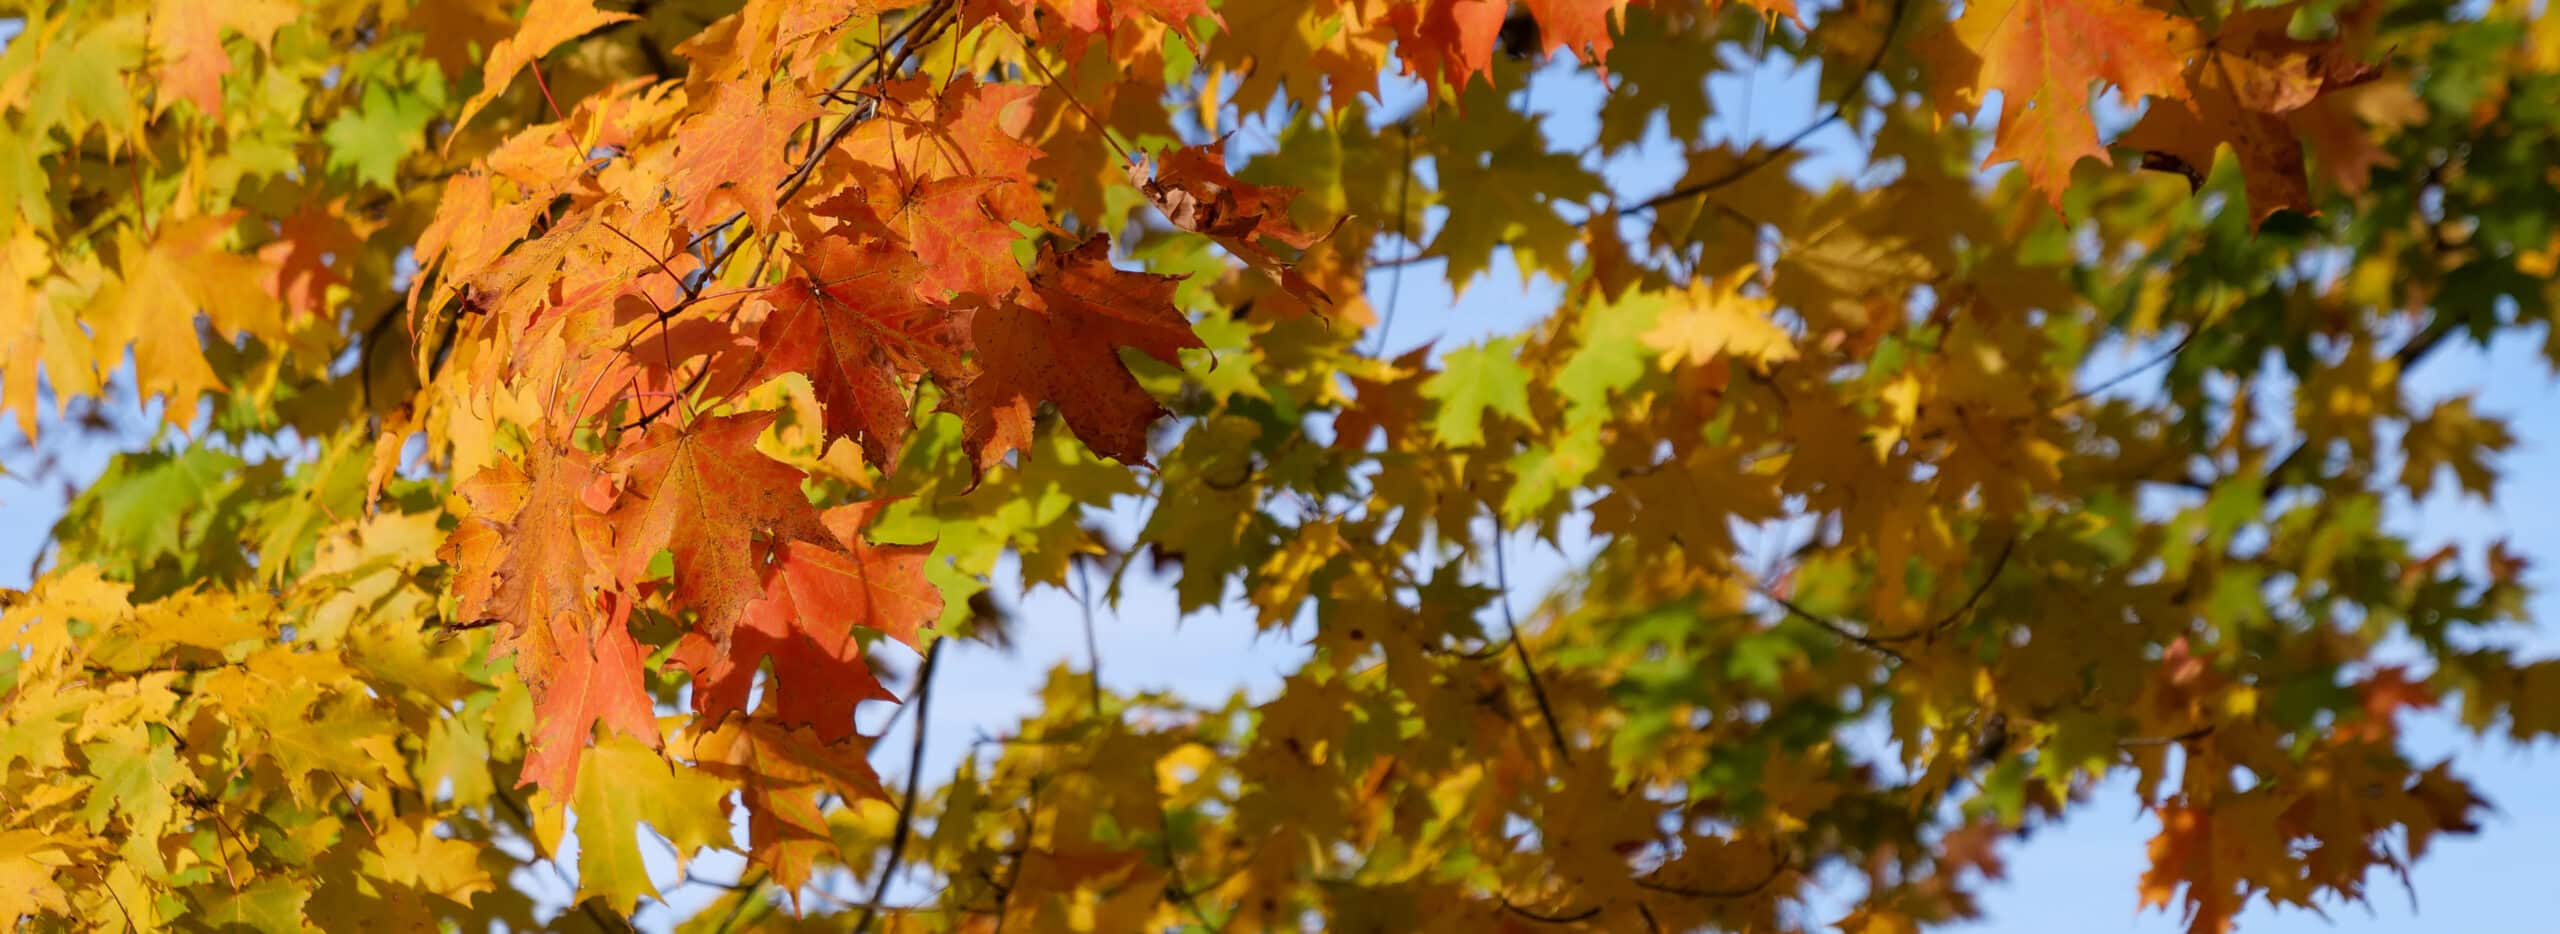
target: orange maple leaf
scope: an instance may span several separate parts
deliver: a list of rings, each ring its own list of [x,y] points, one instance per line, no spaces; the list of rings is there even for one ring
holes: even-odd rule
[[[2372,80],[2381,70],[2345,54],[2339,40],[2297,40],[2286,34],[2293,6],[2246,10],[2225,20],[2209,46],[2189,64],[2185,78],[2195,91],[2190,99],[2157,102],[2117,143],[2144,151],[2143,168],[2177,172],[2199,187],[2213,164],[2216,148],[2228,144],[2239,161],[2252,220],[2260,222],[2281,209],[2310,214],[2314,209],[2305,164],[2303,131],[2323,120],[2352,119],[2325,112],[2327,94]]]
[[[598,11],[591,0],[532,0],[514,34],[497,42],[489,51],[483,66],[483,87],[468,100],[453,121],[454,132],[445,137],[448,150],[462,127],[468,125],[473,117],[506,90],[521,71],[556,46],[604,26],[638,18],[630,13]]]
[[[2003,99],[1994,145],[1983,166],[2016,160],[2032,185],[2059,207],[2073,165],[2084,157],[2111,162],[2099,144],[2090,110],[2093,82],[2106,81],[2129,99],[2140,96],[2178,98],[2188,93],[2182,70],[2198,43],[2192,22],[2128,0],[1977,0],[1950,26],[1921,39],[1922,56],[1932,62],[1940,113],[1950,116],[1975,110],[1989,91],[2000,91]]]
[[[873,677],[854,629],[858,627],[885,634],[912,647],[919,645],[918,630],[941,613],[941,595],[923,575],[930,546],[873,545],[859,531],[877,503],[861,503],[830,510],[826,518],[837,539],[830,543],[790,542],[781,549],[765,596],[749,606],[726,651],[700,633],[687,635],[672,659],[695,675],[694,708],[709,721],[746,710],[756,673],[768,658],[772,664],[769,691],[774,717],[787,726],[809,725],[823,742],[836,742],[854,736],[854,709],[863,701],[896,699]]]
[[[582,503],[581,489],[602,474],[580,452],[539,442],[528,446],[520,462],[499,460],[458,487],[471,512],[445,544],[441,557],[455,568],[459,610],[464,624],[494,624],[498,631],[496,651],[516,654],[518,674],[539,693],[551,671],[553,623],[565,616],[593,625],[599,580],[587,570],[602,556],[609,533],[596,514]]]
[[[1490,74],[1493,54],[1509,6],[1504,0],[1428,0],[1422,3],[1394,5],[1386,15],[1398,38],[1396,49],[1405,73],[1447,88],[1453,93],[1463,90],[1477,74]]]
[[[1622,21],[1629,0],[1523,0],[1523,5],[1536,20],[1542,52],[1551,54],[1558,48],[1566,49],[1586,63],[1601,67],[1614,43],[1609,29],[1613,17]]]
[[[637,738],[653,748],[661,745],[653,702],[645,687],[642,652],[627,628],[628,603],[608,594],[609,609],[599,625],[585,626],[565,613],[551,621],[551,641],[557,652],[549,680],[536,694],[533,732],[518,786],[531,784],[560,793],[575,788],[579,762],[597,722]]]
[[[724,83],[715,86],[713,108],[688,120],[675,134],[676,160],[668,181],[689,225],[704,226],[734,207],[759,228],[769,228],[776,206],[776,188],[791,171],[786,143],[802,124],[822,112],[814,104],[786,93],[769,97],[750,84]]]
[[[642,685],[639,652],[624,624],[629,605],[600,591],[601,577],[594,572],[609,534],[585,493],[602,474],[578,451],[538,442],[527,448],[521,463],[502,460],[476,475],[459,490],[473,511],[449,539],[442,554],[455,568],[460,608],[466,623],[495,623],[493,653],[510,655],[535,704],[538,726],[521,781],[554,789],[573,788],[577,760],[594,724],[600,720],[655,746],[658,740],[651,705]]]
[[[801,490],[802,472],[758,452],[755,440],[776,417],[772,412],[703,418],[683,427],[661,420],[622,453],[617,468],[628,479],[627,490],[612,515],[618,538],[617,575],[628,585],[642,581],[656,553],[670,552],[674,570],[673,595],[678,603],[699,613],[695,629],[724,651],[748,604],[764,595],[768,559],[791,541],[832,544],[834,537]]]
[[[861,168],[862,185],[813,208],[816,213],[849,223],[855,231],[881,233],[905,245],[921,263],[915,283],[921,297],[938,303],[960,295],[994,300],[1029,284],[1025,274],[1011,251],[1018,234],[1008,221],[1018,218],[1009,210],[1013,200],[997,197],[1016,186],[1005,179],[982,176],[924,178],[909,174]]]
[[[1032,182],[1031,164],[1042,156],[1041,149],[1022,139],[1034,115],[1033,101],[1040,89],[1028,84],[985,84],[961,75],[936,92],[932,81],[918,77],[891,82],[881,93],[880,118],[862,125],[844,144],[845,150],[869,165],[900,168],[921,176],[970,175]]]
[[[160,0],[151,14],[150,29],[151,42],[161,53],[161,63],[152,78],[175,98],[190,101],[207,117],[219,120],[223,111],[220,81],[234,68],[221,40],[225,31],[237,32],[261,48],[269,46],[276,31],[295,17],[293,7],[276,2],[200,2],[196,0]]]

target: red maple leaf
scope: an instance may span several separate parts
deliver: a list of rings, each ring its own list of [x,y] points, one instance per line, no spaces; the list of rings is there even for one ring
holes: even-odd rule
[[[1536,20],[1543,52],[1551,53],[1558,48],[1566,49],[1587,63],[1600,66],[1615,43],[1609,31],[1612,17],[1622,21],[1630,0],[1523,0],[1523,5]]]
[[[760,377],[798,371],[808,377],[822,412],[825,435],[857,441],[870,464],[892,464],[911,427],[909,383],[923,374],[957,372],[957,351],[946,346],[949,314],[919,298],[917,282],[924,273],[912,253],[875,240],[857,243],[838,237],[821,237],[795,258],[803,275],[784,281],[768,294],[774,310],[763,319],[756,340],[764,355]]]
[[[1130,347],[1170,364],[1178,363],[1180,349],[1204,347],[1171,297],[1181,277],[1126,272],[1110,265],[1108,235],[1096,235],[1068,252],[1044,243],[1031,288],[1011,301],[975,313],[970,329],[982,373],[955,393],[971,447],[983,468],[1028,440],[1030,411],[1042,400],[1055,405],[1071,430],[1095,452],[1124,462],[1145,463],[1147,428],[1166,411],[1140,386],[1119,357],[1119,348]]]
[[[1239,258],[1268,275],[1310,308],[1331,304],[1330,296],[1295,271],[1294,264],[1277,256],[1263,241],[1269,239],[1303,252],[1331,234],[1316,235],[1297,226],[1289,217],[1289,205],[1299,192],[1294,187],[1257,185],[1237,179],[1226,168],[1222,139],[1215,143],[1177,149],[1159,159],[1151,176],[1143,161],[1130,166],[1131,179],[1175,227],[1208,236]]]

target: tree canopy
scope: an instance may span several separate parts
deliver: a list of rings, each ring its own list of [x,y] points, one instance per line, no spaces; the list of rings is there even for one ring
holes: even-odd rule
[[[2450,704],[2470,730],[2528,740],[2560,732],[2560,664],[2530,653],[2522,555],[2445,547],[2383,521],[2385,507],[2444,487],[2491,499],[2512,429],[2465,398],[2420,402],[2406,378],[2443,347],[2550,337],[2560,238],[2560,23],[2547,3],[2409,0],[1744,0],[18,0],[0,72],[0,403],[38,452],[83,443],[84,422],[149,426],[71,499],[31,589],[0,595],[0,914],[42,929],[675,928],[686,930],[1910,931],[1968,918],[2009,841],[2124,776],[2157,823],[2139,896],[2217,933],[2246,905],[2348,901],[2490,814],[2458,764],[2414,757],[2399,732],[2412,711]],[[1078,620],[1016,618],[997,595],[1061,587],[1093,612],[1138,587],[1171,587],[1185,613],[1230,606],[1308,655],[1272,697],[1117,692],[1070,666],[1038,686],[935,683],[943,646]],[[1405,276],[1468,285],[1515,270],[1562,295],[1523,330],[1460,346],[1380,351]],[[883,778],[855,712],[895,705],[922,747],[938,693],[1037,690],[1037,712],[941,774]],[[1710,132],[1710,81],[1770,58],[1818,68],[1821,109],[1803,128],[1746,146]],[[1555,73],[1598,84],[1591,138],[1563,139],[1531,100]],[[1558,588],[1521,593],[1505,549],[1525,539],[1578,549]],[[1816,133],[1840,137],[1845,173],[1806,169]],[[1851,880],[1847,914],[1816,910],[1816,879]],[[734,878],[688,867],[706,849],[745,855]],[[575,881],[567,904],[520,884],[535,870]],[[1634,163],[1673,180],[1625,191]]]

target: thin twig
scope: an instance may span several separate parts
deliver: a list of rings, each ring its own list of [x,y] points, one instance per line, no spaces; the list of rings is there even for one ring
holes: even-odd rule
[[[1090,578],[1087,563],[1080,559],[1074,562],[1078,580],[1077,590],[1081,611],[1084,637],[1088,654],[1088,677],[1091,714],[1098,720],[1103,716],[1103,689],[1099,673],[1100,665]]]
[[[1410,126],[1400,123],[1398,127],[1404,138],[1404,153],[1401,161],[1396,206],[1396,227],[1398,258],[1392,261],[1386,303],[1382,312],[1371,356],[1383,356],[1388,345],[1388,336],[1395,318],[1404,270],[1409,261],[1418,232],[1408,236],[1408,200],[1413,174],[1413,132]]]
[[[748,908],[759,903],[757,900],[741,894],[715,930],[714,934],[727,934],[742,917]],[[761,888],[766,880],[768,873],[760,872],[756,876],[741,883],[743,893],[752,893]]]
[[[1958,607],[1928,625],[1908,632],[1891,634],[1878,634],[1871,638],[1881,643],[1893,643],[1925,638],[1933,639],[1971,613],[2002,574],[2011,558],[2019,537],[2013,534],[2004,542],[1991,567]]]
[[[1570,748],[1555,714],[1541,677],[1520,636],[1519,626],[1512,612],[1505,554],[1503,526],[1497,513],[1494,522],[1493,546],[1499,602],[1510,644],[1520,662],[1551,741],[1561,762],[1571,764]]]
[[[1506,897],[1498,900],[1502,908],[1522,918],[1546,924],[1573,924],[1588,920],[1599,915],[1603,907],[1596,905],[1580,911],[1567,914],[1546,914],[1527,909],[1512,902]]]
[[[2117,741],[2117,746],[2124,747],[2162,746],[2183,743],[2208,736],[2215,731],[2215,726],[2210,724],[2168,736],[2127,738]]]
[[[912,831],[918,793],[924,767],[923,757],[929,732],[929,710],[933,675],[946,640],[937,639],[926,651],[912,700],[917,710],[917,723],[911,749],[910,770],[887,856],[870,898],[852,930],[857,934],[867,932],[876,919],[887,889],[896,874]]]
[[[1904,17],[1909,0],[1894,0],[1889,19],[1874,54],[1857,76],[1844,87],[1840,96],[1828,114],[1804,127],[1755,159],[1744,160],[1726,171],[1695,183],[1684,185],[1619,211],[1620,217],[1654,209],[1673,202],[1703,195],[1736,182],[1769,165],[1796,149],[1815,133],[1843,119],[1848,104],[1862,92],[1867,79],[1876,73],[1893,44],[1892,40]]]
[[[350,806],[351,813],[370,839],[378,840],[378,835],[367,817],[363,814],[360,803],[353,798],[351,790],[343,778],[333,771],[326,772],[340,788],[343,797]]]
[[[1897,651],[1873,638],[1826,617],[1813,613],[1763,585],[1757,589],[1760,595],[1787,611],[1788,615],[1827,631],[1859,647],[1891,659],[1897,663],[1905,663],[1909,660]]]
[[[243,862],[250,861],[250,852],[247,846],[237,838],[236,831],[232,829],[228,821],[212,808],[206,800],[192,792],[181,795],[181,801],[213,819],[217,825],[224,833],[217,837],[218,853],[222,842],[227,841],[239,847]],[[234,892],[240,891],[241,887],[233,871],[227,853],[223,857],[222,869],[227,882]]]
[[[2205,327],[2197,326],[2188,330],[2186,334],[2171,347],[2153,357],[2122,372],[2071,394],[2052,407],[2057,410],[2085,400],[2102,393],[2133,377],[2177,358],[2203,333]]]
[[[1633,880],[1639,888],[1654,892],[1692,898],[1723,899],[1747,897],[1764,891],[1790,868],[1791,862],[1773,843],[1772,850],[1773,862],[1768,872],[1758,880],[1747,885],[1727,887],[1697,887],[1676,885],[1640,877]]]

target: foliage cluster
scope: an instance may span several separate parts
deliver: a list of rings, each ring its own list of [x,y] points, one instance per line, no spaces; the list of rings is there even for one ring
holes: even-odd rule
[[[2403,380],[2442,348],[2547,329],[2560,250],[2560,18],[2525,1],[1851,0],[1521,0],[41,0],[15,3],[0,78],[0,408],[48,445],[80,429],[41,410],[137,399],[163,426],[73,499],[44,571],[0,621],[0,915],[48,929],[622,926],[679,887],[712,889],[682,929],[1087,930],[1904,930],[1969,918],[2004,843],[2124,774],[2159,821],[2140,893],[2219,932],[2245,904],[2355,899],[2484,811],[2459,772],[2401,749],[2403,716],[2450,700],[2470,727],[2530,739],[2560,731],[2560,664],[2522,656],[2523,560],[2433,548],[2380,521],[2386,505],[2446,483],[2487,499],[2511,431],[2461,398],[2420,403]],[[941,646],[1013,627],[988,589],[1070,587],[1091,606],[1162,578],[1187,611],[1237,605],[1312,653],[1275,697],[1210,704],[1054,673],[1037,714],[930,781],[882,782],[854,710],[882,701],[929,722]],[[1375,353],[1400,277],[1436,271],[1461,288],[1504,267],[1563,286],[1535,326],[1469,346]],[[1708,136],[1709,81],[1761,55],[1818,64],[1825,112],[1802,132],[1740,150]],[[1539,60],[1606,82],[1591,140],[1551,133],[1527,89]],[[1571,580],[1516,615],[1505,549],[1523,537],[1584,547]],[[650,873],[642,826],[678,852],[741,851],[741,878]],[[1805,141],[1832,126],[1858,141],[1849,178],[1808,181]],[[1680,174],[1664,191],[1616,191],[1612,167],[1669,159]],[[518,881],[533,869],[575,875],[575,905],[539,905]],[[1856,879],[1846,917],[1808,916],[1816,879]],[[1123,541],[1095,519],[1135,503],[1144,523]],[[1388,109],[1381,84],[1422,88],[1419,107]],[[1786,545],[1748,561],[1742,531]]]

